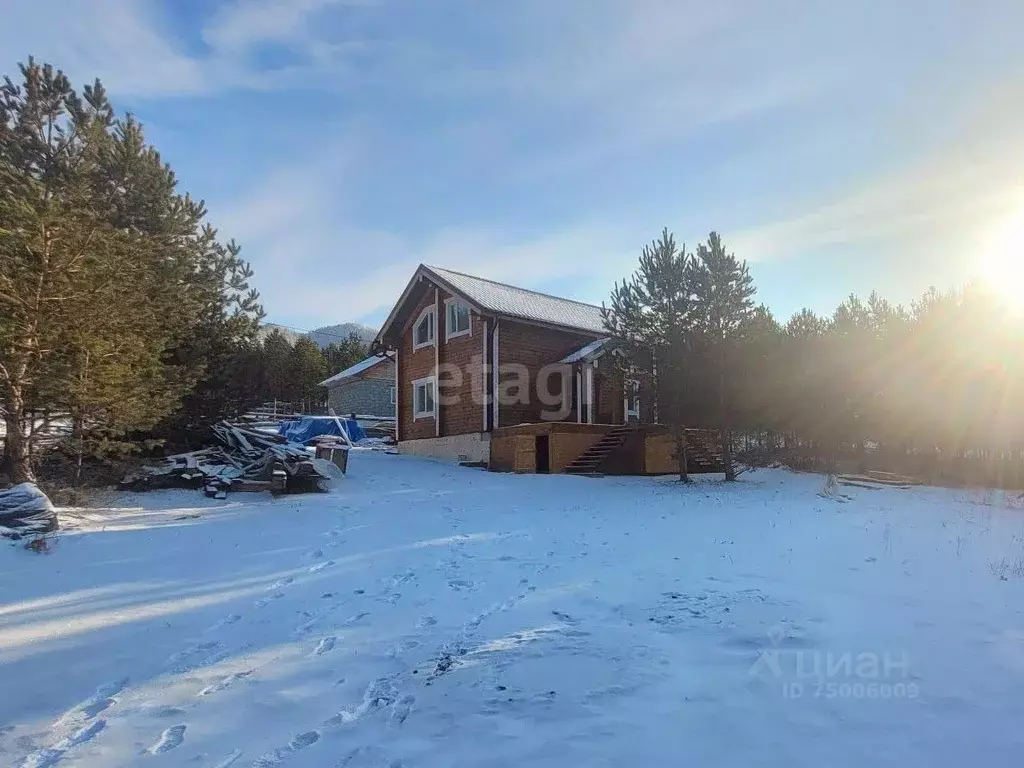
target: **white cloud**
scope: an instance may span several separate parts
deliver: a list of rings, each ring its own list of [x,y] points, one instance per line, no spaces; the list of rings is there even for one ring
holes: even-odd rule
[[[391,307],[419,263],[432,264],[540,290],[553,281],[568,278],[582,278],[576,298],[601,302],[604,292],[590,293],[594,279],[606,288],[618,274],[632,246],[616,247],[616,239],[591,226],[572,227],[537,238],[511,239],[501,233],[470,229],[445,230],[419,239],[388,232],[363,230],[351,222],[334,219],[327,228],[307,227],[304,223],[268,238],[251,237],[246,227],[232,229],[243,244],[252,242],[255,284],[269,310],[271,318],[310,328],[327,323],[382,315]]]
[[[606,296],[606,290],[632,256],[632,244],[616,247],[616,238],[590,226],[571,227],[542,237],[511,240],[501,234],[477,230],[448,230],[419,240],[390,233],[361,230],[347,222],[336,222],[331,234],[299,231],[293,235],[258,243],[254,282],[270,312],[270,317],[311,328],[319,325],[386,314],[419,264],[433,264],[541,291],[553,281],[569,278],[581,280],[573,298],[600,303]]]
[[[956,259],[958,279],[968,278],[978,251],[991,229],[1008,216],[1024,216],[1024,186],[1018,170],[1024,161],[1024,142],[1014,130],[1024,110],[1004,102],[1005,92],[997,86],[981,100],[1002,103],[997,108],[981,106],[971,124],[975,130],[952,145],[947,143],[911,164],[865,179],[828,201],[795,201],[791,207],[803,208],[795,215],[742,230],[729,237],[735,251],[754,262],[798,257],[835,247],[891,250],[895,243],[934,247],[933,264]]]
[[[254,286],[259,290],[272,320],[306,328],[386,313],[419,263],[433,264],[527,287],[541,289],[553,281],[575,278],[580,291],[575,298],[600,302],[605,296],[605,290],[634,260],[638,233],[611,229],[597,222],[579,222],[539,236],[511,236],[497,228],[477,227],[444,228],[419,237],[389,231],[365,229],[345,214],[348,187],[342,182],[348,150],[336,148],[314,165],[288,167],[271,172],[261,186],[230,206],[213,206],[211,220],[225,238],[234,237],[243,247],[243,255],[252,261],[255,272]],[[595,285],[600,286],[596,293],[587,292]]]
[[[1001,15],[982,9],[935,11],[926,30],[920,20],[933,6],[924,2],[808,3],[798,0],[756,4],[741,0],[520,0],[508,3],[439,2],[425,11],[413,0],[233,0],[212,13],[199,33],[208,50],[191,53],[164,31],[159,9],[171,13],[173,0],[93,0],[54,13],[36,0],[0,0],[5,5],[0,50],[30,52],[64,67],[78,82],[99,75],[116,96],[212,92],[229,87],[275,89],[299,82],[305,87],[385,86],[387,99],[343,103],[367,122],[383,119],[373,110],[405,103],[398,95],[435,96],[420,135],[426,155],[439,134],[481,124],[478,142],[494,175],[551,178],[573,195],[573,178],[638,149],[637,175],[686,176],[687,167],[659,167],[658,149],[710,137],[708,151],[724,162],[749,149],[724,136],[736,122],[811,104],[823,93],[832,112],[871,113],[882,108],[864,92],[908,84],[910,71],[929,72],[925,80],[940,84],[969,76],[944,61],[946,41],[988,40],[991,29],[1013,29],[1011,6]],[[605,285],[632,267],[637,249],[661,227],[636,218],[668,211],[703,216],[694,205],[734,212],[736,205],[720,188],[709,201],[666,194],[657,212],[636,212],[626,199],[609,216],[578,207],[546,234],[528,234],[503,226],[500,215],[413,235],[361,226],[346,210],[346,195],[358,188],[358,179],[336,182],[346,168],[345,151],[324,160],[318,143],[280,169],[264,169],[266,183],[212,216],[226,236],[236,236],[257,267],[257,282],[274,317],[310,324],[377,313],[391,302],[417,263],[425,261],[534,287],[566,279]],[[1016,203],[1014,170],[1024,154],[1016,143],[978,144],[973,154],[950,158],[949,141],[926,162],[855,183],[823,203],[781,177],[771,205],[785,215],[727,237],[739,255],[765,260],[857,243],[883,246],[901,239],[933,240],[946,234],[972,232]],[[270,73],[258,71],[258,53],[268,43],[293,53],[290,66]],[[912,132],[914,121],[948,117],[910,108],[885,118],[897,130]],[[843,88],[853,82],[861,89],[844,104]],[[797,118],[772,125],[799,133]],[[1016,126],[1020,116],[1001,115],[994,122]],[[880,117],[879,142],[892,138]],[[770,135],[755,151],[773,152]],[[946,22],[948,39],[932,31]],[[1018,90],[1010,88],[1004,98],[1017,102]],[[408,173],[429,173],[428,161]]]
[[[95,0],[79,2],[58,12],[36,0],[4,0],[3,23],[0,27],[0,49],[54,63],[80,82],[99,77],[112,93],[149,97],[213,92],[232,87],[263,89],[279,88],[318,75],[323,83],[346,66],[348,55],[361,48],[358,41],[325,41],[309,23],[319,13],[333,8],[373,6],[377,0],[237,0],[218,9],[201,33],[210,50],[203,54],[190,54],[166,31],[167,16],[176,8],[159,0]],[[256,45],[269,42],[284,44],[294,52],[297,64],[270,72],[262,72],[249,56]]]
[[[243,51],[252,44],[265,41],[290,39],[307,34],[306,19],[310,14],[336,3],[338,0],[235,0],[235,2],[221,7],[203,31],[203,38],[214,50],[222,53]]]
[[[204,90],[209,84],[202,63],[178,51],[172,43],[157,31],[151,8],[139,0],[98,0],[77,4],[79,13],[67,8],[58,11],[35,0],[5,0],[2,11],[3,22],[0,26],[0,49],[23,61],[33,54],[38,60],[51,62],[70,74],[76,83],[89,82],[98,77],[107,87],[120,93],[177,94]]]

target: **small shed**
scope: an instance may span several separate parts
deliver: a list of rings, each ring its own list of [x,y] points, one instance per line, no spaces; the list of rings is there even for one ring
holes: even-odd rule
[[[394,359],[389,356],[371,356],[336,374],[320,383],[328,390],[328,406],[339,415],[356,414],[363,416],[387,418],[394,418],[396,411],[396,376]]]

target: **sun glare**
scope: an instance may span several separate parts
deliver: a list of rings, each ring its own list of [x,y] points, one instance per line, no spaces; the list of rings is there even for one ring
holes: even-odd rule
[[[1002,220],[995,225],[987,237],[978,268],[978,276],[984,285],[1005,300],[1013,308],[1024,309],[1024,209],[1016,214]]]

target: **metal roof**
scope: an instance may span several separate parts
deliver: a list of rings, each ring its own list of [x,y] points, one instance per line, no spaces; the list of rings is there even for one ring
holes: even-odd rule
[[[328,386],[344,379],[353,377],[367,370],[377,364],[392,358],[373,355],[359,362],[321,382],[319,386]]]
[[[560,363],[573,363],[599,356],[597,353],[603,354],[602,349],[610,339],[606,338],[602,338],[591,342],[562,359]]]
[[[442,268],[424,265],[425,269],[484,311],[597,334],[607,334],[602,317],[602,309],[597,306],[509,285]]]

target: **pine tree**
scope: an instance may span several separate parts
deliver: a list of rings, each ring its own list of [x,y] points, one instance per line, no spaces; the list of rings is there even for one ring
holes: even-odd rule
[[[774,445],[776,432],[784,425],[778,404],[785,387],[786,373],[781,365],[783,336],[781,327],[767,307],[761,304],[752,311],[740,330],[738,347],[730,371],[734,379],[730,394],[733,398],[739,427],[770,434],[768,442]]]
[[[745,261],[739,261],[734,254],[727,253],[718,234],[711,232],[706,243],[698,246],[696,255],[695,306],[699,338],[704,358],[715,375],[712,387],[717,389],[719,424],[726,480],[734,480],[736,475],[732,460],[731,441],[731,391],[734,383],[729,369],[735,358],[742,333],[754,309],[753,297],[756,290]]]
[[[77,350],[68,349],[69,331],[79,326],[79,318],[94,316],[93,309],[114,301],[123,283],[118,283],[117,263],[136,254],[138,242],[133,233],[117,232],[105,219],[105,210],[94,197],[88,174],[83,172],[94,157],[87,142],[103,132],[109,115],[102,105],[83,104],[62,72],[30,62],[21,68],[24,84],[22,89],[7,78],[0,90],[0,247],[0,401],[4,412],[6,435],[1,472],[17,483],[33,479],[26,413],[61,392],[69,392],[76,377]]]
[[[327,361],[329,371],[331,375],[338,373],[366,358],[370,354],[368,346],[355,334],[350,334],[348,338],[338,342],[331,342],[324,350],[324,356]]]
[[[267,399],[290,402],[293,395],[293,379],[291,371],[292,357],[292,346],[279,330],[275,329],[263,339],[262,352],[264,369],[265,395]]]
[[[614,285],[609,309],[604,312],[605,327],[625,354],[626,363],[651,386],[657,387],[658,419],[673,427],[676,439],[681,481],[688,483],[686,435],[686,427],[692,372],[689,359],[696,319],[696,266],[693,255],[687,252],[684,244],[680,249],[666,227],[659,239],[644,247],[636,271],[632,277]]]
[[[324,399],[324,391],[319,383],[329,376],[327,361],[318,345],[307,336],[301,336],[292,347],[290,358],[290,370],[292,381],[292,400],[300,403],[300,409],[304,411],[310,410]]]
[[[177,192],[175,175],[145,139],[140,125],[132,118],[116,119],[100,83],[87,86],[80,98],[62,73],[31,60],[21,68],[22,87],[6,78],[0,92],[0,398],[7,430],[2,471],[16,481],[33,478],[26,414],[31,410],[70,415],[80,450],[87,432],[98,435],[106,444],[130,431],[149,429],[180,404],[183,395],[210,372],[211,345],[196,347],[196,339],[238,339],[255,330],[255,320],[262,313],[256,294],[246,285],[251,272],[233,243],[222,247],[213,229],[204,223],[205,206]]]

